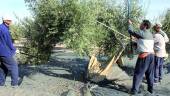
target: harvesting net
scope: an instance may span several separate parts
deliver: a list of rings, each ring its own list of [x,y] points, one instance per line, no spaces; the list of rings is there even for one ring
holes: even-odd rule
[[[124,75],[124,77],[127,77],[126,73],[123,72],[118,66],[114,66],[114,70],[113,67],[113,64],[119,63],[119,64],[123,63],[121,58],[122,54],[129,42],[129,37],[125,36],[127,35],[122,34],[116,30],[112,28],[107,26],[104,24],[100,22],[97,23],[99,23],[111,30],[113,31],[114,35],[114,36],[117,41],[116,47],[115,47],[113,55],[109,57],[110,56],[102,56],[105,58],[97,58],[99,57],[97,56],[101,54],[96,55],[97,54],[92,55],[92,56],[88,65],[88,77],[91,81],[98,82],[102,81],[103,80],[107,77],[108,77],[108,75],[113,73],[113,71],[115,71],[116,75],[113,75],[115,76],[111,78],[113,79],[117,79],[121,77],[120,76]],[[125,79],[123,78],[121,78],[121,79]]]

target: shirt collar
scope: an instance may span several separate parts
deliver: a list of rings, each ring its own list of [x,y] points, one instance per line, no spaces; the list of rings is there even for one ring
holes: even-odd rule
[[[3,24],[4,26],[9,29],[9,25],[8,27],[4,22]]]

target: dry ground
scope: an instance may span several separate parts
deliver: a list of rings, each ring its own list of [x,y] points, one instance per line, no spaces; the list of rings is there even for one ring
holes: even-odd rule
[[[85,79],[84,77],[85,73],[85,69],[88,63],[89,58],[81,58],[77,56],[71,51],[67,49],[57,47],[54,51],[54,53],[51,57],[49,64],[45,64],[33,66],[27,65],[19,65],[20,69],[20,77],[24,80],[18,88],[12,88],[10,85],[10,79],[9,75],[7,78],[6,85],[5,87],[0,87],[0,96],[67,96],[68,91],[70,90],[74,91],[77,95],[75,96],[84,96],[82,95],[81,95],[82,89],[81,89],[84,85],[83,80]],[[94,96],[129,96],[128,91],[129,89],[125,88],[124,86],[113,84],[109,81],[105,80],[105,81],[98,83],[100,84],[95,84],[93,83],[89,84],[91,92],[92,92]],[[165,65],[165,73],[163,81],[161,84],[155,87],[155,95],[153,96],[170,96],[170,73],[169,75],[170,69],[170,64],[168,65],[169,64]],[[134,64],[135,60],[128,61],[130,60],[126,59],[124,63],[131,63],[129,64],[128,64],[124,67],[122,69],[129,74],[131,79],[132,79]],[[151,96],[145,91],[146,89],[146,85],[144,84],[143,83],[144,87],[142,91],[142,93],[138,96]]]

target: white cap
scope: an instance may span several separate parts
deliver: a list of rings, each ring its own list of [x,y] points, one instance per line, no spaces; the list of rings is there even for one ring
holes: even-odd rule
[[[2,20],[12,20],[12,18],[8,15],[3,15],[2,18]]]
[[[162,27],[162,24],[159,22],[155,23],[156,26]]]

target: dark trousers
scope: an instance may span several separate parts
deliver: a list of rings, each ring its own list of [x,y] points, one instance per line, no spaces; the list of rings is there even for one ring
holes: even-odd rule
[[[13,57],[0,57],[0,63],[1,61],[0,70],[0,86],[4,86],[6,78],[6,77],[9,71],[11,74],[11,85],[14,86],[18,85],[18,74],[19,76],[18,71],[18,65],[16,61]]]
[[[159,82],[162,78],[163,72],[163,68],[164,58],[163,57],[159,57],[155,56],[155,61],[154,74],[154,82]]]
[[[134,74],[133,81],[132,89],[131,90],[132,92],[136,92],[137,93],[139,91],[139,87],[143,79],[144,75],[145,74],[148,86],[148,91],[152,93],[153,91],[154,75],[154,55],[152,54],[150,54],[144,58],[139,58],[138,56],[138,59],[136,63]]]

